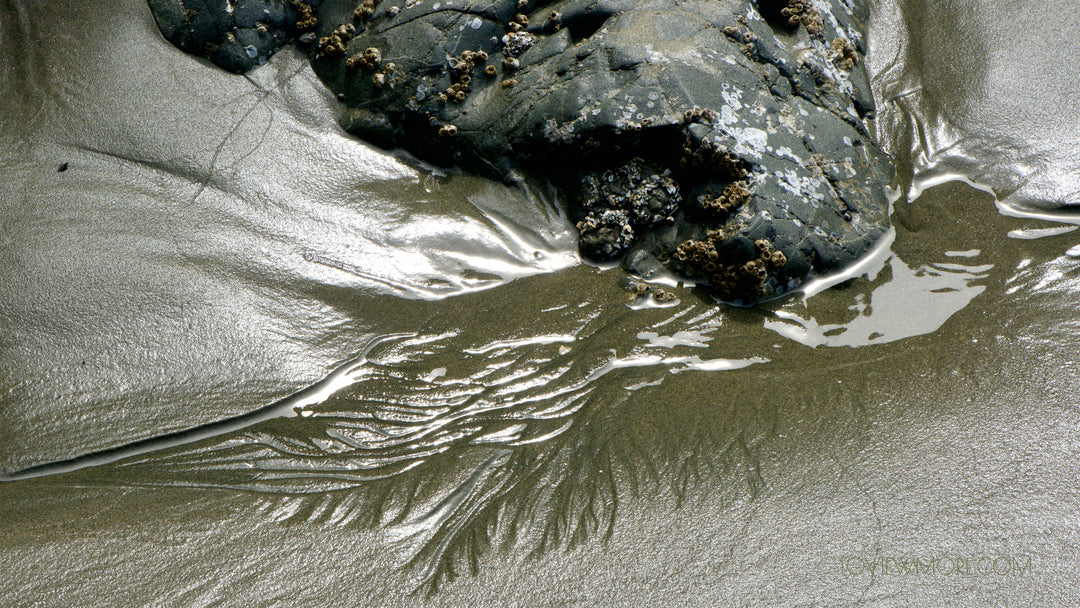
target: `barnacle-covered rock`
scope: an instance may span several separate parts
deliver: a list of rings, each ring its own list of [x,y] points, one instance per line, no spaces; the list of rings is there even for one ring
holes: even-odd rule
[[[191,52],[201,52],[200,40],[217,43],[237,26],[237,15],[264,6],[277,18],[269,35],[312,41],[326,39],[329,45],[306,44],[317,73],[347,106],[342,125],[360,137],[387,148],[405,148],[423,158],[511,182],[526,171],[549,177],[568,193],[583,256],[607,261],[635,251],[635,268],[648,256],[711,286],[724,299],[748,302],[792,290],[811,277],[839,270],[867,251],[889,226],[885,186],[893,177],[888,159],[872,140],[867,123],[875,111],[865,66],[867,4],[865,0],[688,0],[676,3],[653,0],[466,0],[462,3],[408,1],[400,7],[368,2],[358,18],[356,0],[237,0],[228,18],[218,6],[189,0],[149,0],[167,37]],[[208,58],[235,72],[254,65],[222,54],[220,48]],[[176,20],[180,5],[196,12],[189,27]],[[365,49],[378,49],[379,58],[365,60]]]
[[[580,247],[583,254],[592,259],[603,261],[621,258],[633,243],[635,235],[643,232],[662,222],[671,222],[681,203],[679,188],[670,171],[654,166],[636,158],[621,166],[607,171],[586,174],[582,180],[581,190],[577,199],[583,219],[576,224],[582,236]]]

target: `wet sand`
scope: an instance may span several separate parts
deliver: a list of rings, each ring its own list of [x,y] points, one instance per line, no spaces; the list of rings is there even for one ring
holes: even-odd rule
[[[248,79],[224,75],[164,45],[143,5],[116,1],[87,26],[17,2],[2,5],[5,74],[2,88],[0,279],[0,462],[8,473],[260,410],[324,378],[384,335],[406,333],[373,346],[347,386],[329,398],[236,431],[205,433],[180,446],[156,446],[115,462],[0,484],[0,604],[45,606],[138,605],[479,605],[1066,605],[1078,583],[1077,417],[1077,232],[1038,233],[1063,224],[999,214],[993,196],[959,181],[926,186],[962,169],[1015,202],[1031,158],[1062,168],[1048,147],[1069,145],[1069,133],[1023,142],[1057,116],[1011,134],[1013,161],[968,154],[995,126],[954,112],[964,104],[981,104],[1009,64],[965,2],[933,7],[952,28],[923,28],[995,59],[958,92],[913,85],[916,77],[939,83],[930,51],[881,35],[896,7],[884,6],[875,49],[903,55],[902,79],[879,63],[882,111],[882,131],[917,199],[896,202],[893,241],[852,280],[807,298],[794,296],[749,310],[717,305],[688,288],[671,307],[628,303],[617,274],[576,263],[571,229],[542,190],[529,196],[465,176],[444,176],[349,140],[334,126],[334,109],[298,56],[283,55]],[[921,147],[902,137],[911,121],[947,125],[967,134],[953,147]]]

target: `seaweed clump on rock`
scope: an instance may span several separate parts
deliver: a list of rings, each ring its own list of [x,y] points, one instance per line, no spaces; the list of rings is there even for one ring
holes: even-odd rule
[[[889,226],[885,188],[893,174],[887,157],[873,141],[867,124],[875,110],[863,61],[869,10],[865,0],[693,0],[661,4],[647,0],[473,0],[464,5],[420,0],[347,2],[340,0],[236,0],[227,19],[218,7],[189,0],[148,0],[166,37],[186,50],[199,49],[201,39],[221,40],[241,24],[235,15],[265,10],[272,40],[295,39],[309,54],[316,72],[347,106],[342,122],[349,131],[379,146],[405,148],[422,158],[513,183],[527,173],[548,176],[567,193],[583,256],[598,260],[628,259],[630,269],[659,264],[708,285],[724,300],[747,303],[790,291],[811,277],[840,270],[868,251]],[[220,53],[208,57],[226,69],[242,72],[258,62],[232,60]],[[198,14],[185,21],[185,5]]]

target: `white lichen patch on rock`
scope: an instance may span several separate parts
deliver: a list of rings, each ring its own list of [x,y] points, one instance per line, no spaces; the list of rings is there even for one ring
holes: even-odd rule
[[[790,170],[783,171],[778,171],[774,173],[779,186],[790,193],[810,199],[814,207],[817,207],[819,202],[824,202],[825,198],[823,194],[818,190],[823,186],[824,180],[819,178],[800,175],[794,170]]]

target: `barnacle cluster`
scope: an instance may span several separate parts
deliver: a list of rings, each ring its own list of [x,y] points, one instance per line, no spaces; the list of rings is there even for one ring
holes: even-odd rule
[[[298,0],[291,0],[291,4],[297,12],[297,19],[295,26],[297,30],[311,30],[316,27],[318,20],[311,5],[305,2]]]
[[[463,103],[471,89],[472,74],[476,66],[487,61],[488,53],[482,50],[474,51],[466,50],[461,53],[460,58],[450,58],[449,63],[449,71],[451,83],[447,90],[436,98],[443,104],[448,100],[457,103]]]
[[[687,128],[680,160],[680,164],[685,168],[704,168],[714,175],[731,180],[741,179],[747,174],[748,168],[743,160],[719,144],[707,141],[694,141]],[[698,123],[710,125],[716,121],[716,113],[712,110],[695,107],[684,112],[683,119],[684,124],[691,125]]]
[[[847,40],[843,38],[835,38],[831,44],[831,49],[828,56],[833,63],[843,70],[850,70],[856,65],[858,58],[857,54],[852,44]]]
[[[519,32],[527,26],[529,21],[528,16],[520,13],[515,15],[514,20],[508,24],[508,30],[511,32]]]
[[[376,88],[380,89],[389,84],[393,87],[394,83],[403,81],[405,78],[404,74],[398,73],[396,64],[391,62],[386,64],[380,72],[375,73],[372,77],[373,84]]]
[[[503,53],[508,57],[517,57],[537,42],[538,38],[537,36],[527,31],[512,31],[502,37],[503,49]]]
[[[651,289],[647,283],[634,279],[626,277],[622,277],[617,282],[627,294],[627,302],[635,302],[650,293]]]
[[[368,71],[374,71],[379,65],[382,58],[381,51],[377,48],[373,47],[369,47],[361,53],[357,53],[353,55],[346,60],[346,68],[350,70],[360,67]]]
[[[338,54],[344,54],[346,49],[345,44],[356,35],[356,28],[351,24],[348,23],[339,25],[332,33],[319,39],[319,54],[326,56],[330,56]]]
[[[824,24],[819,12],[813,5],[811,0],[789,0],[787,6],[781,10],[781,15],[787,18],[789,27],[797,27],[801,22],[809,34],[813,36],[822,36],[824,29]]]
[[[562,14],[557,11],[551,11],[548,16],[548,25],[552,32],[558,32],[562,27]]]
[[[699,203],[705,211],[717,216],[723,221],[730,216],[749,199],[750,195],[746,181],[737,181],[728,185],[720,195],[713,196],[710,190],[698,198]]]
[[[584,256],[597,260],[610,260],[622,256],[633,242],[636,233],[664,221],[671,221],[682,200],[679,186],[668,169],[662,171],[638,157],[614,169],[586,174],[583,179],[579,199],[583,217],[576,225],[581,234],[580,248]]]
[[[701,123],[706,124],[710,124],[714,122],[716,118],[715,112],[709,109],[704,109],[696,106],[691,109],[685,111],[683,118],[685,124]]]
[[[690,277],[700,278],[708,282],[716,293],[726,299],[742,298],[747,294],[758,297],[766,294],[769,277],[776,274],[787,262],[787,258],[766,239],[760,239],[752,243],[752,251],[742,251],[739,245],[743,237],[732,237],[722,229],[708,230],[704,240],[689,240],[680,244],[675,254],[675,264],[679,271]]]
[[[357,19],[367,19],[373,14],[377,0],[364,0],[361,4],[354,9],[354,17]]]
[[[603,261],[616,259],[632,246],[635,234],[629,220],[629,215],[624,209],[605,209],[598,213],[593,212],[576,224],[580,234],[579,248],[584,256],[588,258]]]
[[[756,61],[760,54],[758,47],[760,39],[752,30],[748,29],[743,30],[734,26],[728,26],[723,29],[723,33],[731,40],[740,43],[742,52]]]
[[[676,300],[677,296],[674,292],[665,290],[659,287],[653,286],[638,280],[625,278],[618,281],[627,294],[627,302],[635,302],[646,296],[651,295],[652,299],[657,302],[670,302]]]
[[[658,288],[649,289],[654,300],[658,302],[670,302],[677,299],[677,295],[673,292]]]
[[[712,175],[730,180],[740,179],[746,176],[748,169],[744,161],[721,145],[706,141],[695,143],[687,136],[687,141],[684,143],[680,163],[685,168],[704,168],[710,171]]]

